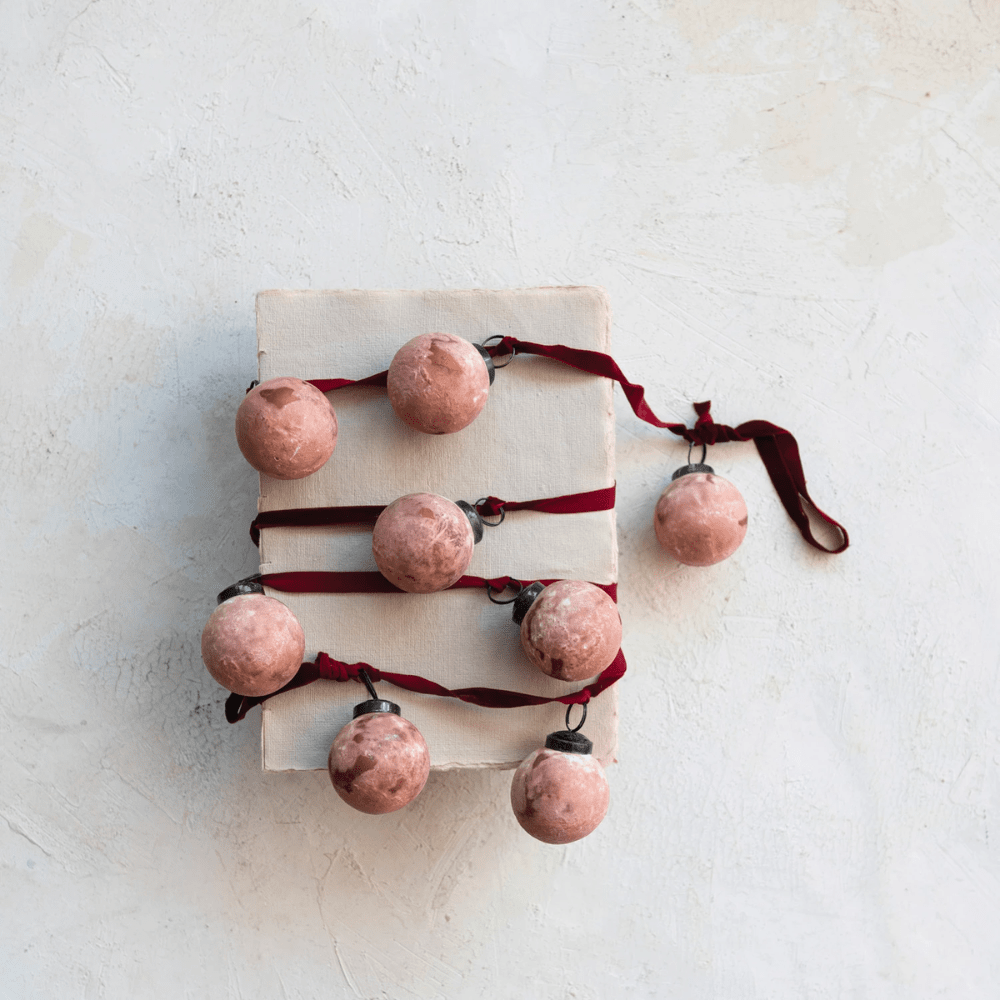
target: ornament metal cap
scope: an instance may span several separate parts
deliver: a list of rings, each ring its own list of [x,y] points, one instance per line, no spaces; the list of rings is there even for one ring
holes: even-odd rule
[[[714,474],[714,468],[704,463],[697,463],[683,466],[677,469],[671,476],[671,482],[685,475],[696,473],[701,473]]]
[[[551,733],[546,737],[545,748],[567,753],[586,754],[592,754],[593,742],[579,732],[587,718],[587,702],[581,704],[582,713],[579,723],[574,727],[570,728],[570,716],[572,709],[572,704],[567,706],[565,718],[566,730]]]
[[[568,753],[585,754],[591,754],[593,749],[593,742],[581,733],[569,730],[552,732],[546,737],[545,748]]]
[[[495,366],[492,357],[484,346],[478,344],[474,345],[484,360],[487,370],[489,379],[489,383],[492,387],[495,377]]]
[[[391,713],[397,715],[401,715],[401,710],[399,705],[390,701],[376,698],[362,702],[356,705],[353,710],[353,718],[357,718],[364,714]]]
[[[478,544],[482,540],[484,532],[484,523],[478,512],[473,505],[463,500],[455,501],[456,506],[466,515],[472,528],[474,540],[474,544]]]
[[[493,357],[489,353],[487,346],[493,341],[503,342],[504,337],[500,333],[486,338],[481,345],[479,344],[475,345],[486,361],[491,386],[494,380],[496,370],[507,367],[514,359],[517,353],[516,348],[512,347],[510,350],[510,356],[507,361],[502,364],[497,364]]]
[[[364,668],[360,668],[358,672],[359,678],[364,684],[371,698],[356,705],[353,710],[353,719],[366,714],[389,713],[401,716],[401,710],[399,705],[390,701],[379,698],[368,674]]]
[[[264,594],[264,589],[261,580],[261,574],[256,574],[243,579],[221,591],[217,596],[217,603],[220,604],[232,597],[249,594]]]
[[[513,603],[512,619],[515,624],[521,625],[532,603],[541,594],[545,587],[540,581],[536,581],[521,589]]]

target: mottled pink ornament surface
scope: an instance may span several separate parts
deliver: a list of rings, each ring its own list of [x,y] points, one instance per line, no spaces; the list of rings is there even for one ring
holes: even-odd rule
[[[548,585],[531,604],[521,624],[521,642],[527,656],[542,671],[560,680],[577,681],[597,674],[613,661],[621,645],[622,631],[621,619],[614,601],[601,589],[585,581],[565,580]]]
[[[391,712],[378,712],[362,715],[348,723],[336,737],[329,752],[328,767],[333,786],[344,801],[357,810],[371,814],[384,814],[400,809],[414,799],[424,787],[429,774],[430,760],[428,748],[421,734],[410,722]]]
[[[302,662],[305,646],[303,630],[293,613],[280,601],[261,594],[244,594],[227,599],[214,610],[203,631],[201,644],[203,660],[214,679],[224,687],[237,694],[249,696],[263,696],[278,690],[294,677]]]
[[[315,472],[325,464],[334,451],[338,433],[337,419],[332,405],[324,394],[314,386],[300,379],[288,377],[279,377],[264,382],[252,389],[242,401],[236,416],[236,437],[241,451],[249,463],[258,471],[280,480],[291,480],[303,478]]]
[[[410,339],[395,355],[388,370],[387,383],[388,396],[395,413],[412,428],[430,434],[444,434],[459,431],[473,421],[485,405],[489,390],[489,376],[485,361],[475,346],[460,337],[444,333],[429,333]]]
[[[598,760],[589,754],[568,753],[543,747],[534,752],[519,765],[514,774],[511,789],[511,804],[518,822],[530,835],[543,842],[553,844],[565,844],[581,839],[593,831],[605,817],[609,803],[609,789],[604,769]]]
[[[671,482],[659,497],[654,514],[654,529],[660,545],[679,562],[692,566],[710,566],[730,556],[743,541],[747,530],[748,512],[744,499],[736,487],[726,479],[713,473],[689,473]]]
[[[415,593],[429,593],[447,589],[467,571],[474,547],[473,530],[467,517],[455,503],[443,497],[428,493],[416,493],[403,496],[387,506],[377,519],[372,536],[373,555],[380,571],[391,583],[405,591]]]

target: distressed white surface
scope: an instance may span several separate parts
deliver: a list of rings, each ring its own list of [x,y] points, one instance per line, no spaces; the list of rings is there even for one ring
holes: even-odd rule
[[[2,908],[0,994],[13,997],[678,998],[994,998],[1000,978],[997,447],[1000,82],[996,69],[1000,10],[985,0],[628,2],[300,4],[10,2],[0,11],[0,265],[4,337],[3,468]],[[322,774],[260,775],[256,725],[226,726],[220,693],[199,662],[198,637],[218,586],[250,570],[256,480],[232,442],[232,414],[255,369],[253,293],[269,287],[460,288],[598,283],[611,293],[617,358],[664,416],[691,419],[690,401],[712,397],[719,420],[769,419],[797,433],[814,497],[852,530],[853,548],[833,559],[807,549],[792,530],[750,445],[715,448],[713,465],[742,488],[752,513],[747,541],[730,561],[708,571],[673,566],[657,550],[649,518],[657,492],[685,449],[636,421],[617,394],[621,606],[631,670],[621,688],[622,734],[608,820],[585,842],[557,849],[529,840],[508,811],[508,773],[437,774],[411,809],[375,820],[340,809]]]

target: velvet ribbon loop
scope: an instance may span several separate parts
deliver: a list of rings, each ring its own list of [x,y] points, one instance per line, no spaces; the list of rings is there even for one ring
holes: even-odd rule
[[[693,404],[698,418],[693,428],[660,420],[645,401],[645,391],[642,386],[629,382],[615,361],[603,353],[557,345],[538,344],[507,336],[488,348],[492,355],[503,355],[513,351],[551,358],[588,373],[610,378],[619,383],[634,413],[642,420],[656,427],[665,429],[691,443],[710,445],[727,441],[753,441],[782,504],[807,543],[823,552],[834,554],[844,551],[849,546],[849,537],[845,528],[817,506],[808,493],[797,442],[789,431],[767,421],[751,420],[734,427],[715,423],[710,413],[711,401]],[[810,511],[840,535],[840,542],[833,547],[826,546],[813,535],[809,518]]]
[[[290,571],[290,572],[261,574],[260,580],[261,584],[272,589],[288,593],[406,593],[390,582],[378,571]],[[507,587],[522,587],[524,582],[508,576],[489,579],[477,576],[463,576],[447,589],[484,588],[488,583],[495,593]],[[593,583],[617,602],[617,584]],[[539,581],[545,586],[558,581],[552,578]]]
[[[386,505],[360,505],[353,506],[282,509],[259,513],[250,526],[250,535],[255,545],[259,545],[260,529],[270,527],[328,526],[343,524],[374,524]],[[529,501],[509,501],[490,496],[478,503],[475,509],[483,516],[497,516],[504,511],[532,510],[550,513],[579,513],[614,509],[616,491],[613,485],[601,489],[556,497]]]
[[[417,675],[382,671],[366,663],[346,664],[320,652],[314,662],[303,663],[294,678],[280,690],[268,695],[255,697],[232,694],[226,699],[225,708],[227,721],[232,724],[242,720],[250,709],[272,697],[323,679],[341,682],[352,680],[360,681],[359,671],[364,669],[374,683],[385,681],[410,692],[457,699],[486,708],[513,708],[556,703],[568,705],[585,704],[618,681],[626,672],[627,666],[623,653],[620,649],[614,660],[591,683],[572,693],[554,697],[537,696],[501,689],[478,687],[449,689]]]

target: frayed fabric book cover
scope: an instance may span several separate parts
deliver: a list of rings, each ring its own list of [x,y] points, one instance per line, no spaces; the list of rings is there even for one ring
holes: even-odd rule
[[[348,387],[329,393],[339,421],[338,444],[326,466],[304,480],[280,481],[261,475],[259,510],[385,504],[406,493],[429,492],[472,503],[488,495],[519,502],[611,487],[615,483],[613,383],[543,357],[519,356],[497,374],[484,410],[469,426],[452,435],[427,435],[411,429],[394,414],[383,387]],[[259,379],[278,377],[360,379],[386,369],[399,347],[420,333],[447,332],[476,343],[500,335],[609,353],[610,311],[605,291],[591,287],[554,287],[498,291],[266,291],[257,296]],[[487,686],[552,697],[580,688],[541,674],[526,658],[509,608],[490,603],[484,590],[452,590],[430,594],[385,593],[299,594],[266,590],[293,610],[306,632],[306,660],[323,651],[344,662],[367,662],[382,670],[419,674],[448,688]],[[617,583],[615,515],[612,510],[567,514],[513,511],[475,547],[468,574],[487,578],[580,579],[602,584]],[[557,704],[509,709],[484,708],[457,700],[410,693],[383,681],[378,694],[397,702],[427,740],[433,768],[514,767],[564,724],[565,706]],[[322,680],[265,701],[262,716],[262,759],[264,770],[323,769],[333,737],[350,718],[354,704],[368,697],[359,683]],[[370,527],[341,525],[329,527],[266,528],[260,538],[261,572],[374,570]],[[614,759],[617,741],[617,700],[614,686],[590,702],[586,728],[596,755],[605,765]]]

